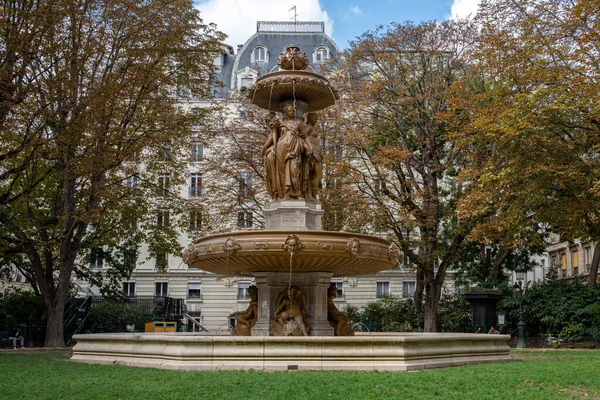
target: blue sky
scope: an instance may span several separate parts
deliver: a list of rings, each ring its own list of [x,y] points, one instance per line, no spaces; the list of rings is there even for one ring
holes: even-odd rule
[[[452,17],[465,16],[476,12],[478,0],[332,0],[196,0],[196,4],[206,22],[213,22],[230,37],[225,41],[234,47],[245,42],[256,30],[256,21],[265,20],[293,20],[293,12],[289,9],[295,4],[299,20],[326,21],[326,31],[342,49],[346,48],[349,41],[369,30],[373,30],[379,25],[410,20],[416,22],[432,20],[442,21]]]
[[[418,22],[432,20],[444,21],[450,15],[452,0],[416,0],[411,1],[401,0],[389,0],[377,1],[361,0],[351,2],[347,0],[322,0],[321,3],[323,7],[334,22],[333,38],[340,47],[346,47],[346,42],[366,31],[372,30],[379,24],[385,25],[395,22],[411,21]]]

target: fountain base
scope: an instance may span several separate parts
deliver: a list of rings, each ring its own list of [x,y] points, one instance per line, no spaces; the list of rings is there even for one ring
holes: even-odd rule
[[[306,322],[311,326],[309,336],[334,336],[334,330],[327,320],[327,293],[333,273],[325,272],[311,272],[309,273],[294,273],[292,277],[292,285],[300,288],[306,297],[308,317]],[[258,321],[252,329],[252,336],[269,336],[271,322],[275,316],[276,301],[280,293],[288,289],[290,282],[290,273],[260,272],[255,272],[254,275],[258,292]]]
[[[345,337],[261,337],[221,336],[193,333],[143,333],[123,334],[96,334],[74,335],[77,342],[73,349],[72,361],[97,364],[110,364],[178,370],[263,370],[267,371],[295,369],[304,370],[327,370],[406,371],[481,363],[511,361],[510,349],[506,342],[510,339],[510,335],[488,335],[445,333],[374,333]]]

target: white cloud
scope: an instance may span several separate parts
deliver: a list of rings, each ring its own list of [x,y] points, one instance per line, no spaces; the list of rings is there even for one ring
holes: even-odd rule
[[[362,10],[359,8],[360,7],[356,5],[350,8],[350,12],[355,15],[358,16],[363,14]]]
[[[455,19],[460,18],[473,17],[477,13],[479,4],[481,3],[481,0],[454,0],[451,9],[451,13],[450,18]]]
[[[333,30],[333,22],[322,8],[318,0],[305,0],[301,2],[274,0],[209,0],[201,3],[197,6],[205,23],[213,22],[217,25],[219,30],[229,35],[225,42],[235,48],[239,44],[244,44],[256,31],[256,21],[293,21],[293,11],[289,9],[296,3],[299,21],[324,21],[326,33],[331,37]]]

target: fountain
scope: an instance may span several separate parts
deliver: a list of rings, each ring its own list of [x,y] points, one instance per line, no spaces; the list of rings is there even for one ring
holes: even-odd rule
[[[335,287],[330,285],[331,277],[370,274],[393,268],[399,255],[396,246],[378,237],[351,233],[323,231],[321,223],[322,210],[317,198],[322,172],[322,156],[317,135],[317,112],[334,104],[339,95],[325,77],[306,70],[309,58],[295,46],[290,46],[277,59],[281,70],[261,76],[246,94],[252,103],[270,111],[266,119],[270,133],[263,149],[266,174],[266,189],[272,200],[265,206],[266,231],[236,232],[208,236],[193,244],[184,253],[184,260],[191,266],[224,276],[254,277],[256,284],[250,291],[252,300],[248,309],[237,317],[237,325],[232,336],[200,334],[105,334],[77,335],[72,361],[110,363],[178,369],[318,369],[405,370],[472,363],[510,360],[507,335],[442,334],[432,333],[356,334],[350,329],[347,317],[334,305]]]

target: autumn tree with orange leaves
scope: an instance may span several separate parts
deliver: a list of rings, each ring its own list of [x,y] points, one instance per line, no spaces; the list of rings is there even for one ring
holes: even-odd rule
[[[203,22],[191,1],[69,0],[3,0],[0,15],[0,194],[0,259],[18,261],[20,266],[27,269],[47,308],[46,347],[64,347],[63,315],[74,273],[90,274],[85,261],[92,249],[108,248],[112,259],[130,273],[136,262],[135,246],[142,242],[149,243],[151,253],[178,247],[175,227],[157,226],[157,211],[168,205],[174,213],[186,207],[171,189],[183,181],[192,128],[200,119],[179,106],[176,94],[178,88],[186,88],[193,96],[208,98],[213,77],[213,62],[223,35]],[[135,248],[131,251],[118,251],[122,246]]]
[[[339,105],[338,125],[343,126],[344,160],[336,165],[344,186],[353,188],[368,200],[368,206],[361,209],[368,219],[363,228],[369,230],[389,233],[416,270],[417,280],[415,302],[419,307],[424,298],[424,331],[435,331],[438,306],[446,273],[456,261],[473,226],[470,220],[457,218],[455,205],[464,188],[454,180],[462,167],[462,160],[448,134],[460,130],[465,120],[456,117],[449,106],[450,88],[463,72],[462,55],[472,43],[475,33],[472,24],[464,21],[447,23],[395,24],[366,33],[352,43],[346,55],[337,85],[343,95]]]
[[[459,202],[460,217],[481,219],[471,236],[483,241],[500,238],[506,246],[530,244],[536,240],[536,222],[543,223],[546,229],[560,234],[563,240],[583,239],[596,242],[587,287],[594,288],[600,259],[600,95],[600,2],[596,0],[586,1],[556,0],[491,0],[482,7],[477,18],[481,33],[478,43],[469,56],[471,71],[455,86],[454,109],[469,123],[452,137],[468,157],[465,161],[468,166],[460,174],[461,182],[472,182],[471,189]]]

